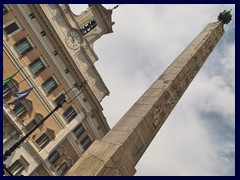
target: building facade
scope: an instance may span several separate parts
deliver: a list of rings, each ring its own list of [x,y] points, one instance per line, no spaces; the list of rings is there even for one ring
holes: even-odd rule
[[[3,86],[3,144],[4,152],[28,132],[39,122],[45,117],[66,97],[66,101],[62,107],[51,116],[16,150],[3,162],[13,175],[34,176],[40,175],[45,176],[56,176],[65,175],[69,169],[79,158],[95,139],[101,139],[110,129],[105,117],[102,112],[103,109],[100,103],[109,92],[94,65],[98,58],[93,49],[94,42],[103,35],[112,33],[112,27],[113,23],[111,18],[112,10],[108,10],[101,5],[97,4],[89,4],[89,7],[79,15],[72,14],[68,4],[3,4],[3,80],[17,72],[13,79]],[[14,95],[18,92],[29,89],[33,88],[26,98],[13,105]]]

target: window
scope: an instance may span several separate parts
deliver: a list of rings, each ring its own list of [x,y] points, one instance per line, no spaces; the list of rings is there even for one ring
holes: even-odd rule
[[[42,31],[39,33],[43,36],[45,36],[46,35],[44,31]]]
[[[58,103],[62,103],[65,99],[66,98],[63,92],[62,94],[57,97],[54,101],[54,102],[57,106]]]
[[[83,134],[85,130],[81,122],[73,131],[73,132],[78,139],[82,134]]]
[[[68,169],[69,167],[67,163],[65,162],[61,164],[61,165],[57,170],[57,171],[59,175],[63,175]]]
[[[63,114],[64,117],[67,122],[69,122],[74,118],[78,115],[77,114],[73,107],[72,106],[68,108]]]
[[[67,67],[65,70],[65,73],[69,73],[69,71]]]
[[[31,129],[37,125],[37,123],[36,119],[32,119],[25,127],[26,131],[30,131]]]
[[[50,141],[50,140],[46,133],[42,134],[36,141],[36,142],[41,149],[45,147]]]
[[[49,128],[47,128],[46,132],[39,137],[36,141],[37,145],[38,143],[39,148],[43,149],[50,141],[51,140],[55,138],[55,135],[54,130],[53,130]]]
[[[61,156],[59,152],[56,150],[58,149],[55,150],[49,155],[48,160],[53,166]]]
[[[4,28],[4,30],[7,35],[11,34],[15,31],[19,29],[19,28],[16,22],[14,22],[10,24]]]
[[[52,53],[56,56],[58,55],[58,52],[56,50]]]
[[[3,25],[3,33],[4,31],[3,35],[4,39],[8,39],[6,38],[11,37],[16,34],[22,30],[23,30],[23,28],[20,23],[19,23],[17,18],[13,19],[12,20],[7,22],[4,24]]]
[[[91,30],[97,26],[96,21],[93,20],[91,21],[80,28],[82,34],[84,35],[91,31]]]
[[[13,79],[12,80],[3,86],[3,98],[7,98],[11,96],[13,93],[17,93],[18,89],[19,89],[19,85],[17,81]]]
[[[81,145],[83,146],[84,150],[85,150],[91,145],[92,141],[88,135],[81,141]]]
[[[43,62],[40,58],[38,58],[35,60],[30,64],[29,63],[29,67],[32,73],[36,75],[37,75],[45,69],[46,67]]]
[[[13,110],[16,116],[18,116],[20,118],[23,116],[27,113],[31,111],[32,109],[32,102],[30,100],[26,99],[23,100],[15,105],[14,106]]]
[[[22,100],[23,101],[16,103],[13,107],[12,105],[13,109],[13,110],[16,116],[18,116],[20,118],[26,114],[26,113],[31,112],[32,108],[32,102],[30,100],[26,99]]]
[[[11,89],[8,85],[4,85],[3,88],[3,95],[4,99],[5,97],[9,97],[11,93]]]
[[[29,131],[39,123],[37,122],[39,122],[44,118],[41,114],[37,113],[36,113],[34,117],[35,118],[31,120],[25,127],[26,131]]]
[[[13,110],[16,115],[16,116],[20,117],[27,113],[27,108],[23,105],[22,101],[21,103],[19,103],[15,106]]]
[[[53,90],[57,88],[57,86],[58,86],[56,81],[55,81],[53,77],[51,77],[45,81],[42,85],[47,93],[49,93],[53,91]]]
[[[16,49],[21,55],[25,55],[26,54],[33,49],[32,45],[30,43],[27,38],[24,38],[22,39],[14,45]]]
[[[11,173],[15,175],[20,174],[24,169],[24,167],[22,163],[18,160],[17,160],[8,168]]]
[[[30,13],[29,16],[31,19],[34,19],[35,17],[33,13]]]

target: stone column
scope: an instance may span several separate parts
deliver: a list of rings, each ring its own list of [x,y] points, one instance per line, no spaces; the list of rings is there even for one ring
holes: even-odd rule
[[[153,84],[139,99],[107,134],[100,140],[96,140],[90,147],[66,174],[68,176],[114,176],[121,175],[128,176],[136,174],[135,166],[155,136],[158,131],[181,97],[195,76],[224,33],[223,23],[219,21],[217,22],[209,23],[203,30],[187,47],[174,61]]]

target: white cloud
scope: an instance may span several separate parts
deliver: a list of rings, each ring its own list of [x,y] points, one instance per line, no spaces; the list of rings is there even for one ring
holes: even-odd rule
[[[225,9],[232,9],[233,21],[225,27],[226,33],[206,62],[169,117],[154,139],[136,167],[137,171],[136,175],[235,175],[235,163],[234,159],[235,147],[234,137],[235,121],[235,103],[234,99],[235,95],[235,39],[235,20],[234,22],[235,6],[226,4],[222,5],[211,4],[191,5],[122,5],[117,9],[113,11],[113,19],[116,23],[113,27],[114,33],[102,37],[95,43],[94,48],[99,60],[95,65],[110,91],[110,96],[105,98],[102,103],[107,120],[111,127],[114,125],[177,56],[208,23],[216,20],[219,13]],[[109,9],[116,5],[105,5]],[[75,5],[74,8],[79,7]]]

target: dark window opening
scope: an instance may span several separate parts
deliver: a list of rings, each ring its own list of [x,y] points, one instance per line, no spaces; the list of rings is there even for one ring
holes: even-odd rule
[[[18,25],[14,22],[4,28],[5,33],[8,35],[19,29]]]
[[[68,123],[77,116],[77,113],[72,106],[68,108],[63,114],[63,115],[65,119]]]
[[[73,131],[73,132],[78,139],[85,131],[85,130],[82,124],[80,123]]]
[[[85,35],[97,26],[97,24],[95,20],[93,20],[91,21],[80,28],[81,33],[84,35]]]
[[[88,148],[92,143],[92,141],[88,135],[81,141],[81,145],[82,145],[84,150],[88,149]]]
[[[62,94],[57,97],[54,101],[56,105],[59,104],[63,104],[61,103],[65,100],[65,96],[63,92]]]
[[[29,17],[32,19],[35,18],[34,14],[32,13],[30,15],[29,13]]]
[[[61,156],[59,152],[56,150],[55,150],[49,155],[48,159],[51,164],[54,165]]]

